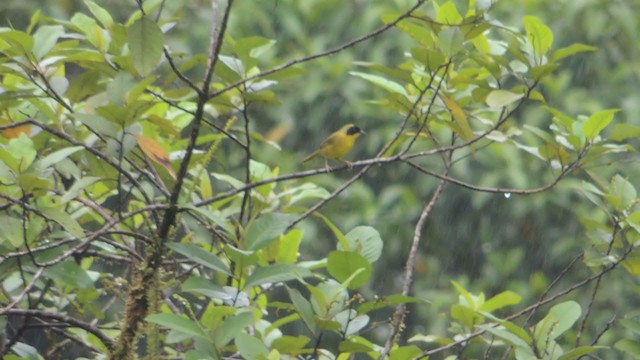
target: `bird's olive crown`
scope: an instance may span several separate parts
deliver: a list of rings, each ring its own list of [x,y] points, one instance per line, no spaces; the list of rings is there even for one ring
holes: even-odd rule
[[[354,125],[347,129],[347,135],[352,135],[357,134],[362,132],[362,131],[359,127]]]

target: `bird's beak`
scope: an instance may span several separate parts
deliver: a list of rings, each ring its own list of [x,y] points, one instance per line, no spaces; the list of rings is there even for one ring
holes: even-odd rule
[[[360,130],[360,134],[364,135],[365,134],[367,133],[363,130]]]

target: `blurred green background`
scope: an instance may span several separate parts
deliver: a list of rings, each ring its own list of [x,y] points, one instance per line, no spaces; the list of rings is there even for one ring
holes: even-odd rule
[[[430,299],[434,303],[409,317],[409,335],[417,332],[446,333],[448,305],[457,299],[449,281],[457,280],[473,292],[483,291],[489,296],[510,288],[524,296],[523,304],[535,302],[552,279],[587,246],[580,219],[601,219],[605,216],[584,203],[577,180],[568,180],[548,192],[526,197],[476,193],[449,184],[426,226],[412,294]],[[401,61],[412,40],[397,31],[391,31],[352,50],[305,64],[306,74],[281,83],[276,89],[281,105],[252,107],[251,112],[257,132],[275,134],[282,151],[261,143],[258,160],[287,173],[302,169],[299,159],[314,149],[326,135],[343,124],[353,121],[367,131],[349,159],[371,157],[391,135],[403,117],[371,103],[383,93],[361,79],[347,74],[364,60],[393,66]],[[551,79],[544,82],[541,89],[550,104],[573,116],[607,108],[620,108],[615,121],[637,124],[640,111],[639,1],[570,0],[497,1],[489,16],[508,27],[522,28],[522,15],[536,15],[554,31],[554,49],[576,42],[597,46],[598,52],[580,54],[564,61],[564,65]],[[406,9],[411,0],[262,0],[236,2],[228,33],[235,38],[257,35],[278,41],[264,62],[271,65],[334,47],[382,25],[378,16],[383,10]],[[438,181],[418,174],[401,164],[373,168],[364,179],[322,210],[326,214],[341,214],[332,218],[345,232],[358,225],[372,225],[380,231],[385,242],[384,257],[379,260],[367,296],[400,291],[401,275],[417,217]],[[546,164],[521,152],[509,152],[490,147],[459,162],[451,173],[456,177],[481,186],[537,187],[552,179]],[[205,52],[210,25],[208,1],[171,0],[164,3],[163,19],[191,19],[168,33],[168,46],[189,53]],[[637,286],[628,286],[635,281],[623,272],[614,272],[603,285],[588,328],[597,333],[614,313],[623,314],[640,305]],[[75,11],[87,12],[82,0],[4,0],[0,12],[0,25],[25,29],[34,10],[55,18],[69,18]],[[335,245],[332,235],[320,222],[306,221],[302,258],[313,259],[330,251]],[[593,171],[603,183],[622,169],[628,179],[638,179],[637,158],[626,156],[616,163],[604,163]],[[513,120],[543,126],[550,123],[549,115],[536,106],[522,108]],[[118,0],[96,1],[120,21],[127,19],[135,4]],[[579,265],[558,285],[559,289],[590,274],[588,268]],[[312,180],[334,189],[348,175],[341,173]],[[605,333],[602,343],[612,345],[622,328]],[[576,299],[586,305],[590,293],[585,289]],[[377,321],[386,321],[389,314],[382,314]]]

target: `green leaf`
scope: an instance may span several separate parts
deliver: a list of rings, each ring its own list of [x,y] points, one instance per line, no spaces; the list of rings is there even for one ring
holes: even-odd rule
[[[59,25],[46,25],[39,28],[33,36],[34,42],[33,48],[33,52],[35,56],[38,60],[42,59],[55,45],[60,37],[60,36],[64,35],[64,28]]]
[[[337,250],[350,250],[355,252],[362,256],[371,263],[372,263],[379,259],[382,253],[383,246],[384,244],[379,233],[375,228],[368,226],[357,226],[348,233],[345,236],[350,245],[350,249],[342,249],[342,246],[338,243]]]
[[[355,289],[360,287],[368,281],[372,273],[372,267],[368,260],[355,252],[333,251],[327,256],[327,269],[330,275],[340,282],[343,283],[358,271],[360,271],[351,281],[348,287],[351,289]]]
[[[551,48],[553,41],[553,34],[549,27],[543,23],[540,19],[534,16],[524,16],[523,21],[527,38],[529,42],[532,46],[535,54],[542,56],[546,54]]]
[[[11,357],[15,355],[8,355],[3,357],[3,360],[41,360],[45,359],[41,356],[36,348],[30,345],[20,342],[16,342],[11,349],[13,353],[14,352],[20,357]]]
[[[244,333],[238,333],[235,339],[235,343],[240,354],[245,359],[254,359],[258,360],[267,358],[269,352],[264,343],[255,337]]]
[[[123,71],[119,71],[111,80],[107,85],[107,94],[110,102],[118,106],[126,106],[127,94],[136,84],[135,80],[132,75]]]
[[[279,249],[278,253],[276,257],[276,262],[279,264],[293,264],[298,258],[299,247],[303,237],[303,232],[297,229],[293,229],[286,234],[281,237],[279,244]]]
[[[98,133],[98,134],[105,135],[111,138],[116,138],[118,134],[118,127],[112,122],[101,116],[97,115],[85,114],[80,113],[76,113],[72,115],[72,116],[90,129]]]
[[[367,345],[349,340],[346,340],[339,343],[339,351],[342,353],[347,353],[368,352],[373,351],[375,350],[371,347]]]
[[[640,138],[640,126],[629,124],[615,124],[610,136],[609,136],[611,140],[618,141],[623,141],[629,139],[636,138]]]
[[[450,58],[461,50],[464,40],[464,35],[459,28],[455,27],[451,27],[442,30],[438,35],[439,41],[439,46],[442,52],[446,57]]]
[[[88,274],[86,270],[82,269],[76,262],[71,259],[68,259],[46,269],[45,276],[54,280],[58,281],[64,285],[62,286],[69,286],[80,289],[94,289],[94,282]]]
[[[335,316],[335,320],[341,324],[341,331],[344,336],[348,337],[356,333],[363,328],[368,324],[370,319],[369,316],[362,314],[358,315],[356,311],[352,309],[348,309],[339,313]]]
[[[145,321],[157,324],[177,332],[193,337],[204,339],[208,339],[208,337],[199,325],[194,321],[185,317],[174,314],[153,314],[146,317]]]
[[[247,250],[258,250],[267,246],[272,242],[278,239],[284,232],[293,220],[293,216],[291,215],[279,213],[268,213],[260,217],[250,224],[247,230],[245,244]]]
[[[640,359],[640,343],[636,340],[626,339],[622,339],[615,343],[614,347],[619,350],[623,351],[634,359]]]
[[[18,248],[24,245],[23,235],[22,220],[18,218],[6,216],[7,215],[0,215],[0,224],[2,224],[2,231],[0,231],[0,244],[5,245],[4,249],[8,248],[8,243],[13,247]]]
[[[422,353],[421,349],[414,345],[410,345],[406,346],[402,346],[394,348],[389,354],[389,360],[403,360],[419,358]]]
[[[103,26],[108,29],[114,24],[113,20],[109,12],[104,9],[91,0],[84,0],[85,5],[89,8],[90,11]]]
[[[438,23],[452,25],[456,25],[461,23],[463,19],[455,5],[452,1],[447,1],[447,2],[438,7],[437,8],[437,13],[436,20]]]
[[[168,243],[167,247],[195,262],[213,270],[221,272],[228,275],[231,275],[228,265],[215,255],[195,245],[186,243],[177,243]]]
[[[594,139],[613,119],[614,114],[620,110],[614,109],[608,109],[592,114],[583,125],[583,132],[585,136],[589,139]]]
[[[488,300],[478,308],[482,311],[491,312],[497,309],[505,307],[511,305],[517,304],[521,301],[521,297],[517,293],[510,291],[504,291]]]
[[[268,266],[256,268],[252,274],[248,277],[245,285],[247,288],[268,283],[272,283],[285,282],[290,280],[313,276],[313,273],[309,269],[299,266],[288,264],[276,264]]]
[[[502,340],[510,345],[520,349],[529,355],[534,356],[533,352],[529,344],[520,337],[513,333],[503,328],[497,328],[493,326],[489,325],[479,325],[478,327],[485,330],[491,334]]]
[[[618,211],[622,211],[627,209],[635,203],[637,195],[637,191],[632,183],[620,175],[617,175],[612,178],[608,191],[604,196],[607,201]]]
[[[304,322],[309,330],[315,335],[317,331],[317,325],[315,320],[311,303],[296,289],[291,288],[286,286],[287,291],[291,299],[293,304]]]
[[[595,51],[598,49],[595,47],[578,43],[571,45],[567,47],[562,48],[555,51],[553,53],[550,57],[550,62],[555,62],[560,60],[564,58],[575,54],[581,52]]]
[[[44,169],[61,161],[69,156],[74,153],[84,148],[85,147],[79,146],[70,147],[61,149],[50,154],[45,157],[38,162],[40,166]]]
[[[74,219],[62,209],[57,207],[45,207],[39,209],[43,215],[59,224],[67,231],[72,235],[78,238],[84,237],[84,230],[75,219]]]
[[[16,170],[21,170],[23,171],[29,167],[33,162],[37,156],[37,152],[34,145],[33,141],[23,133],[18,137],[10,140],[7,149],[13,158],[19,160],[19,169],[13,169]]]
[[[348,74],[362,78],[390,92],[400,94],[404,96],[408,96],[403,86],[398,83],[388,79],[381,76],[364,73],[360,72],[352,71]]]
[[[275,339],[274,340],[271,345],[271,348],[283,354],[298,353],[302,349],[308,344],[310,340],[308,337],[300,335],[296,337],[284,335]]]
[[[524,97],[524,94],[519,94],[511,92],[506,90],[502,90],[498,89],[499,90],[494,90],[490,92],[486,99],[487,105],[491,107],[503,107],[511,104]]]
[[[578,359],[582,357],[587,354],[591,353],[596,350],[601,349],[606,349],[609,347],[603,346],[582,346],[573,349],[567,352],[561,356],[556,359],[559,360],[571,360]]]
[[[536,341],[536,345],[538,349],[545,350],[547,346],[551,346],[553,341],[573,326],[573,325],[581,315],[581,307],[576,301],[568,301],[555,305],[550,309],[548,314],[540,321],[535,325],[534,337]]]
[[[234,296],[224,288],[217,285],[210,280],[197,276],[193,275],[183,283],[181,287],[183,291],[188,292],[192,292],[199,293],[208,297],[225,301],[233,300]]]
[[[215,346],[219,348],[224,346],[239,335],[243,329],[254,323],[254,317],[253,312],[244,312],[231,316],[225,319],[222,325],[215,330],[214,339]]]
[[[132,60],[135,68],[139,75],[146,76],[154,70],[160,61],[162,56],[164,41],[162,32],[156,23],[146,16],[143,16],[129,27],[127,33],[127,40]]]

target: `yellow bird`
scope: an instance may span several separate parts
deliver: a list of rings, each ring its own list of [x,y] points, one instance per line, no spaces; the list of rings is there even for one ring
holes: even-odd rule
[[[330,170],[327,160],[330,159],[341,161],[351,167],[351,163],[342,159],[345,156],[350,152],[354,145],[355,141],[361,134],[365,134],[366,133],[357,126],[353,124],[349,124],[344,126],[337,131],[333,133],[322,142],[318,150],[315,151],[302,160],[303,163],[312,159],[319,155],[325,158],[325,166],[327,170]]]

